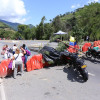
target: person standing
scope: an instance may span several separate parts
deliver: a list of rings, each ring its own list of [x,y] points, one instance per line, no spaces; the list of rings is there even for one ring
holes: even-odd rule
[[[6,59],[10,58],[10,55],[8,45],[5,45],[5,51],[4,58]]]
[[[14,55],[17,48],[16,44],[14,44],[13,47],[13,55]]]
[[[27,46],[24,44],[21,46],[26,50],[28,50]]]
[[[23,54],[22,61],[23,59],[24,67],[26,68],[27,57],[26,50],[21,46],[20,48]]]
[[[21,76],[23,73],[23,63],[22,58],[23,54],[19,52],[21,51],[17,48],[15,52],[15,54],[14,54],[12,59],[15,60],[15,66],[13,75],[14,79],[16,79],[18,67],[20,67]]]
[[[6,50],[6,45],[4,45],[1,52],[1,55],[4,55]]]
[[[23,43],[22,47],[26,52],[26,50],[30,51],[26,45],[24,44]],[[27,51],[24,56],[25,56],[25,66],[26,68],[26,63],[28,58]]]
[[[88,37],[87,35],[86,40],[89,41],[89,36]]]

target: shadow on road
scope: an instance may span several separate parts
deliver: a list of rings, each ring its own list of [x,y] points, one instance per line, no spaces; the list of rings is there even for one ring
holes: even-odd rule
[[[95,64],[100,64],[100,60],[91,58],[85,58],[84,56],[84,59],[89,61]]]
[[[13,78],[12,74],[11,76],[6,76],[5,79]]]
[[[75,82],[84,83],[85,82],[82,77],[83,76],[79,76],[81,75],[76,71],[75,72],[73,68],[68,68],[64,67],[63,70],[66,74],[67,72],[67,79],[71,81],[71,82]]]

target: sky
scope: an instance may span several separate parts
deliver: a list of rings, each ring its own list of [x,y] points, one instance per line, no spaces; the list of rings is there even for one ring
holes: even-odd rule
[[[0,19],[5,20],[11,22],[15,22],[25,24],[31,24],[35,26],[39,24],[41,20],[41,19],[44,15],[46,17],[46,21],[44,22],[49,22],[50,18],[51,20],[57,16],[57,15],[64,14],[67,12],[75,11],[75,9],[80,8],[85,6],[83,5],[87,5],[92,2],[99,2],[100,4],[100,0],[0,0]]]

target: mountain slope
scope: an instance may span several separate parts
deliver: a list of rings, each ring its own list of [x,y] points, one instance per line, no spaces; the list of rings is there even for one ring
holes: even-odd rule
[[[18,29],[17,30],[18,25],[21,25],[18,23],[14,23],[3,20],[0,19],[0,22],[2,22],[9,26],[13,29],[17,31]]]
[[[12,30],[9,26],[2,22],[0,22],[0,30],[3,29],[7,29]]]
[[[2,22],[0,22],[0,38],[11,39],[13,39],[14,35],[15,35],[16,31],[15,31],[10,27],[4,23]]]

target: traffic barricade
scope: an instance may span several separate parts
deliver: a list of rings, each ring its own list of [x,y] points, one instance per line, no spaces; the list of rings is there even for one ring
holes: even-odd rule
[[[91,45],[91,43],[85,43],[82,47],[82,52],[84,52],[88,51],[88,47],[92,46]]]
[[[39,55],[35,55],[30,59],[28,60],[26,64],[27,65],[26,69],[27,67],[27,71],[35,70],[36,69],[40,69],[44,67],[43,58],[42,54],[37,54]]]
[[[6,77],[8,74],[8,66],[10,62],[10,60],[8,59],[4,60],[0,63],[0,77]]]

